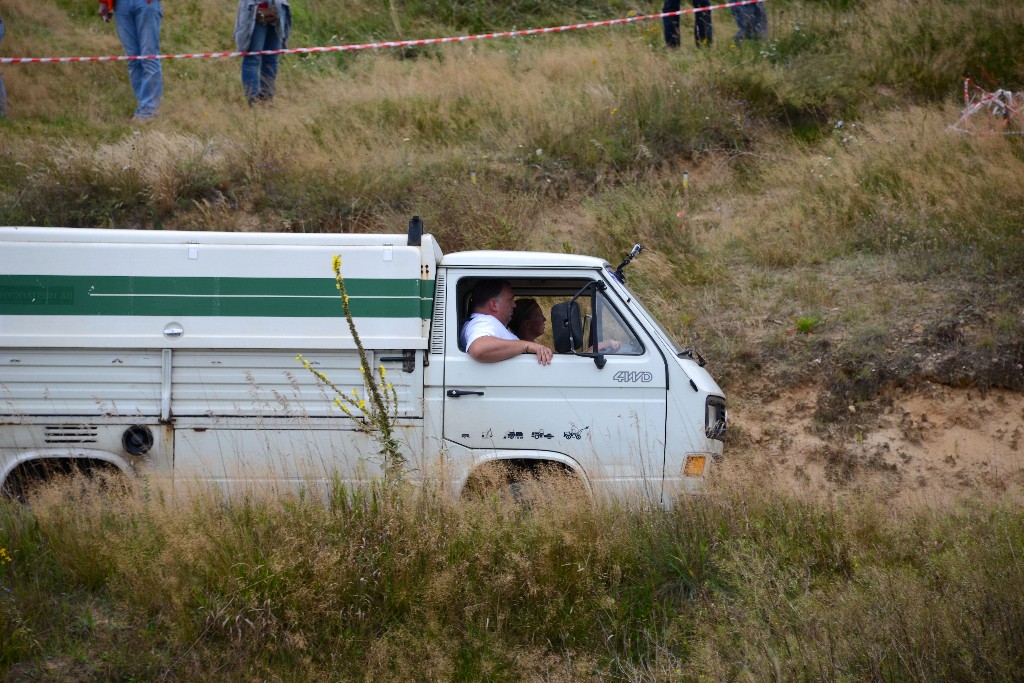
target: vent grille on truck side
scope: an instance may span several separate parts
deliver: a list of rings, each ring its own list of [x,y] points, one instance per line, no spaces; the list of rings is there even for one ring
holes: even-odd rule
[[[96,443],[98,433],[97,428],[91,425],[62,424],[60,425],[47,425],[45,428],[45,442],[51,444]]]
[[[444,350],[444,316],[446,295],[446,278],[444,272],[437,272],[435,281],[434,304],[432,315],[430,343],[430,350],[431,354],[442,354]]]

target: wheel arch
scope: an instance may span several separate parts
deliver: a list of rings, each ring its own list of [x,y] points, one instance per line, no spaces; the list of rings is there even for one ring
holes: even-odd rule
[[[576,478],[583,484],[588,496],[594,496],[591,483],[584,468],[573,458],[561,453],[549,451],[504,450],[502,451],[488,451],[475,457],[472,464],[456,484],[455,489],[457,496],[461,496],[475,474],[483,471],[486,467],[496,464],[506,465],[515,469],[531,471],[546,465],[554,465],[559,467]]]
[[[88,469],[99,468],[114,468],[121,474],[129,476],[134,472],[131,464],[124,458],[111,452],[98,449],[41,449],[24,451],[8,461],[0,473],[0,491],[9,496],[12,483],[17,486],[22,479],[29,481],[46,477],[44,470],[51,466],[55,468],[86,465]]]

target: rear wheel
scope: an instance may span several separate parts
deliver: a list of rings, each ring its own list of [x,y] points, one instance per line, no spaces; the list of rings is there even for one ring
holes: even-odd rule
[[[64,487],[66,495],[80,497],[94,493],[105,496],[114,496],[123,495],[129,489],[129,482],[123,473],[115,466],[105,461],[81,458],[61,458],[30,461],[21,464],[10,473],[0,490],[5,497],[27,504],[47,489]]]

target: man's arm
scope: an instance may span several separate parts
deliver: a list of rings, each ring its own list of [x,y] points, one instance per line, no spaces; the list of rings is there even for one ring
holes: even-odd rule
[[[540,344],[519,340],[506,340],[491,336],[482,336],[473,341],[468,350],[469,355],[475,360],[482,362],[496,362],[508,359],[526,353],[536,354],[539,365],[547,365],[551,363],[553,353],[551,349]]]

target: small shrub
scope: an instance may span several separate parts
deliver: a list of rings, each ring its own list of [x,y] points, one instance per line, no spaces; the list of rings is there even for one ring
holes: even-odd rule
[[[805,334],[811,334],[822,322],[820,318],[816,316],[803,316],[797,319],[795,328],[798,333]]]

